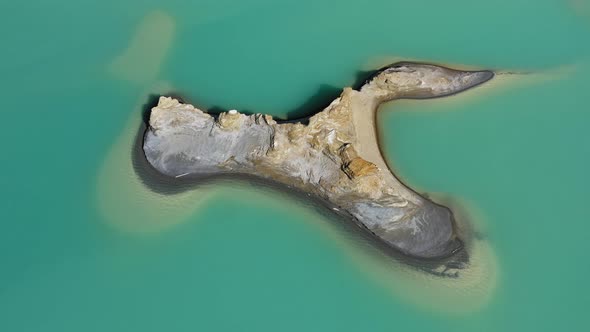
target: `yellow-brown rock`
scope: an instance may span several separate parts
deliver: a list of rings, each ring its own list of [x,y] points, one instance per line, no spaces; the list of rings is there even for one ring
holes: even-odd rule
[[[363,159],[359,157],[356,157],[350,161],[350,162],[343,166],[343,170],[350,179],[354,179],[360,177],[375,174],[379,171],[376,165]]]

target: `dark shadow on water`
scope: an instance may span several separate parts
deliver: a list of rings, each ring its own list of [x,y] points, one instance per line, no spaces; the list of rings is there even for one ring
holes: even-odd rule
[[[344,89],[326,84],[321,84],[315,93],[309,98],[301,104],[286,112],[287,119],[281,119],[281,122],[286,123],[291,123],[300,122],[307,125],[310,117],[324,109],[333,101],[339,97]],[[353,89],[358,90],[378,72],[374,70],[369,71],[356,71],[354,82],[351,86]]]
[[[295,121],[298,119],[306,119],[322,110],[334,100],[338,98],[342,92],[342,88],[331,86],[323,83],[314,94],[304,102],[298,106],[286,112],[287,118],[282,120],[289,121]]]
[[[160,97],[160,95],[154,94],[149,94],[146,103],[143,104],[141,110],[141,116],[144,127],[148,125],[149,125],[149,121],[150,117],[151,109],[157,105]]]
[[[141,115],[142,121],[145,127],[149,125],[150,114],[153,107],[157,106],[159,99],[162,95],[174,98],[175,99],[182,103],[186,103],[185,102],[184,98],[178,94],[174,92],[170,92],[163,95],[153,93],[148,95],[146,103],[143,104],[141,108]]]
[[[355,82],[352,87],[356,90],[360,90],[363,85],[370,81],[373,77],[379,73],[380,73],[380,70],[370,70],[368,71],[357,71],[355,77]]]
[[[278,117],[274,119],[280,123],[295,123],[299,122],[307,125],[311,116],[321,111],[341,95],[343,88],[325,84],[320,84],[316,92],[310,97],[299,105],[292,108],[286,112],[286,119]],[[370,71],[357,71],[354,76],[354,82],[350,85],[353,89],[358,90],[376,74],[381,71],[372,70]],[[149,122],[149,114],[152,107],[156,106],[160,95],[153,94],[148,97],[148,101],[144,105],[142,114],[143,122],[147,125]],[[181,102],[196,105],[190,97],[190,93],[188,94],[176,91],[165,94],[164,95],[175,98]],[[205,110],[210,114],[216,118],[220,113],[229,111],[233,107],[228,107],[221,105],[215,105]],[[255,111],[246,109],[239,109],[240,113],[248,115],[259,113]]]

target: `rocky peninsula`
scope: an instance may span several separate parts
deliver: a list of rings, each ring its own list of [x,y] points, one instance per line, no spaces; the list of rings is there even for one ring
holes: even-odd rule
[[[151,110],[149,125],[145,133],[143,149],[148,162],[159,172],[174,178],[228,174],[252,175],[303,191],[328,202],[334,210],[350,215],[356,223],[387,245],[408,256],[424,259],[447,257],[462,247],[453,214],[448,208],[437,204],[421,196],[407,187],[395,177],[382,156],[377,139],[375,119],[380,104],[396,99],[414,99],[443,97],[469,89],[490,80],[495,74],[490,71],[465,71],[427,64],[402,62],[388,66],[376,72],[360,89],[344,88],[342,94],[323,110],[303,121],[276,121],[272,116],[260,114],[247,115],[234,110],[218,114],[209,114],[193,106],[168,97],[161,97],[157,106]]]

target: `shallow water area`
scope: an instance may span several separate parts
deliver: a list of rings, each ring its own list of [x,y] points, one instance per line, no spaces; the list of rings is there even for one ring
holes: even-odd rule
[[[587,126],[590,116],[585,98],[590,70],[589,18],[586,1],[497,1],[407,2],[374,0],[368,2],[234,1],[126,1],[76,2],[60,0],[49,3],[3,3],[0,36],[7,46],[1,57],[3,102],[2,211],[0,226],[0,331],[192,331],[196,330],[315,331],[388,331],[398,329],[426,331],[521,331],[584,330],[589,322],[585,312],[590,299],[590,289],[585,286],[590,267],[586,262],[588,226],[584,202],[589,195],[590,141]],[[140,176],[141,167],[132,151],[152,96],[175,93],[202,109],[268,113],[278,118],[296,118],[314,113],[331,101],[339,90],[392,60],[417,60],[500,72],[493,81],[465,93],[443,99],[394,101],[378,111],[378,132],[387,163],[406,185],[452,207],[468,226],[470,265],[459,278],[440,278],[392,258],[340,218],[309,200],[246,181],[210,182],[189,190],[153,189]]]

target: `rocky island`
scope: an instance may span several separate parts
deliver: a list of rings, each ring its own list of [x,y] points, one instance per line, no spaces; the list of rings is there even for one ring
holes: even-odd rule
[[[495,74],[490,71],[463,71],[428,64],[403,62],[388,66],[376,72],[360,89],[344,88],[342,94],[323,110],[306,119],[298,121],[276,121],[272,116],[259,114],[247,115],[234,110],[218,114],[209,114],[193,106],[168,97],[161,97],[157,106],[152,109],[142,148],[148,161],[159,172],[174,178],[212,176],[222,174],[243,174],[252,175],[303,191],[328,202],[333,210],[349,215],[355,222],[385,244],[408,256],[420,259],[446,258],[463,247],[452,212],[446,207],[436,204],[408,188],[396,178],[387,165],[380,151],[375,126],[376,112],[382,103],[396,99],[408,98],[415,99],[448,96],[476,86],[491,79]]]

